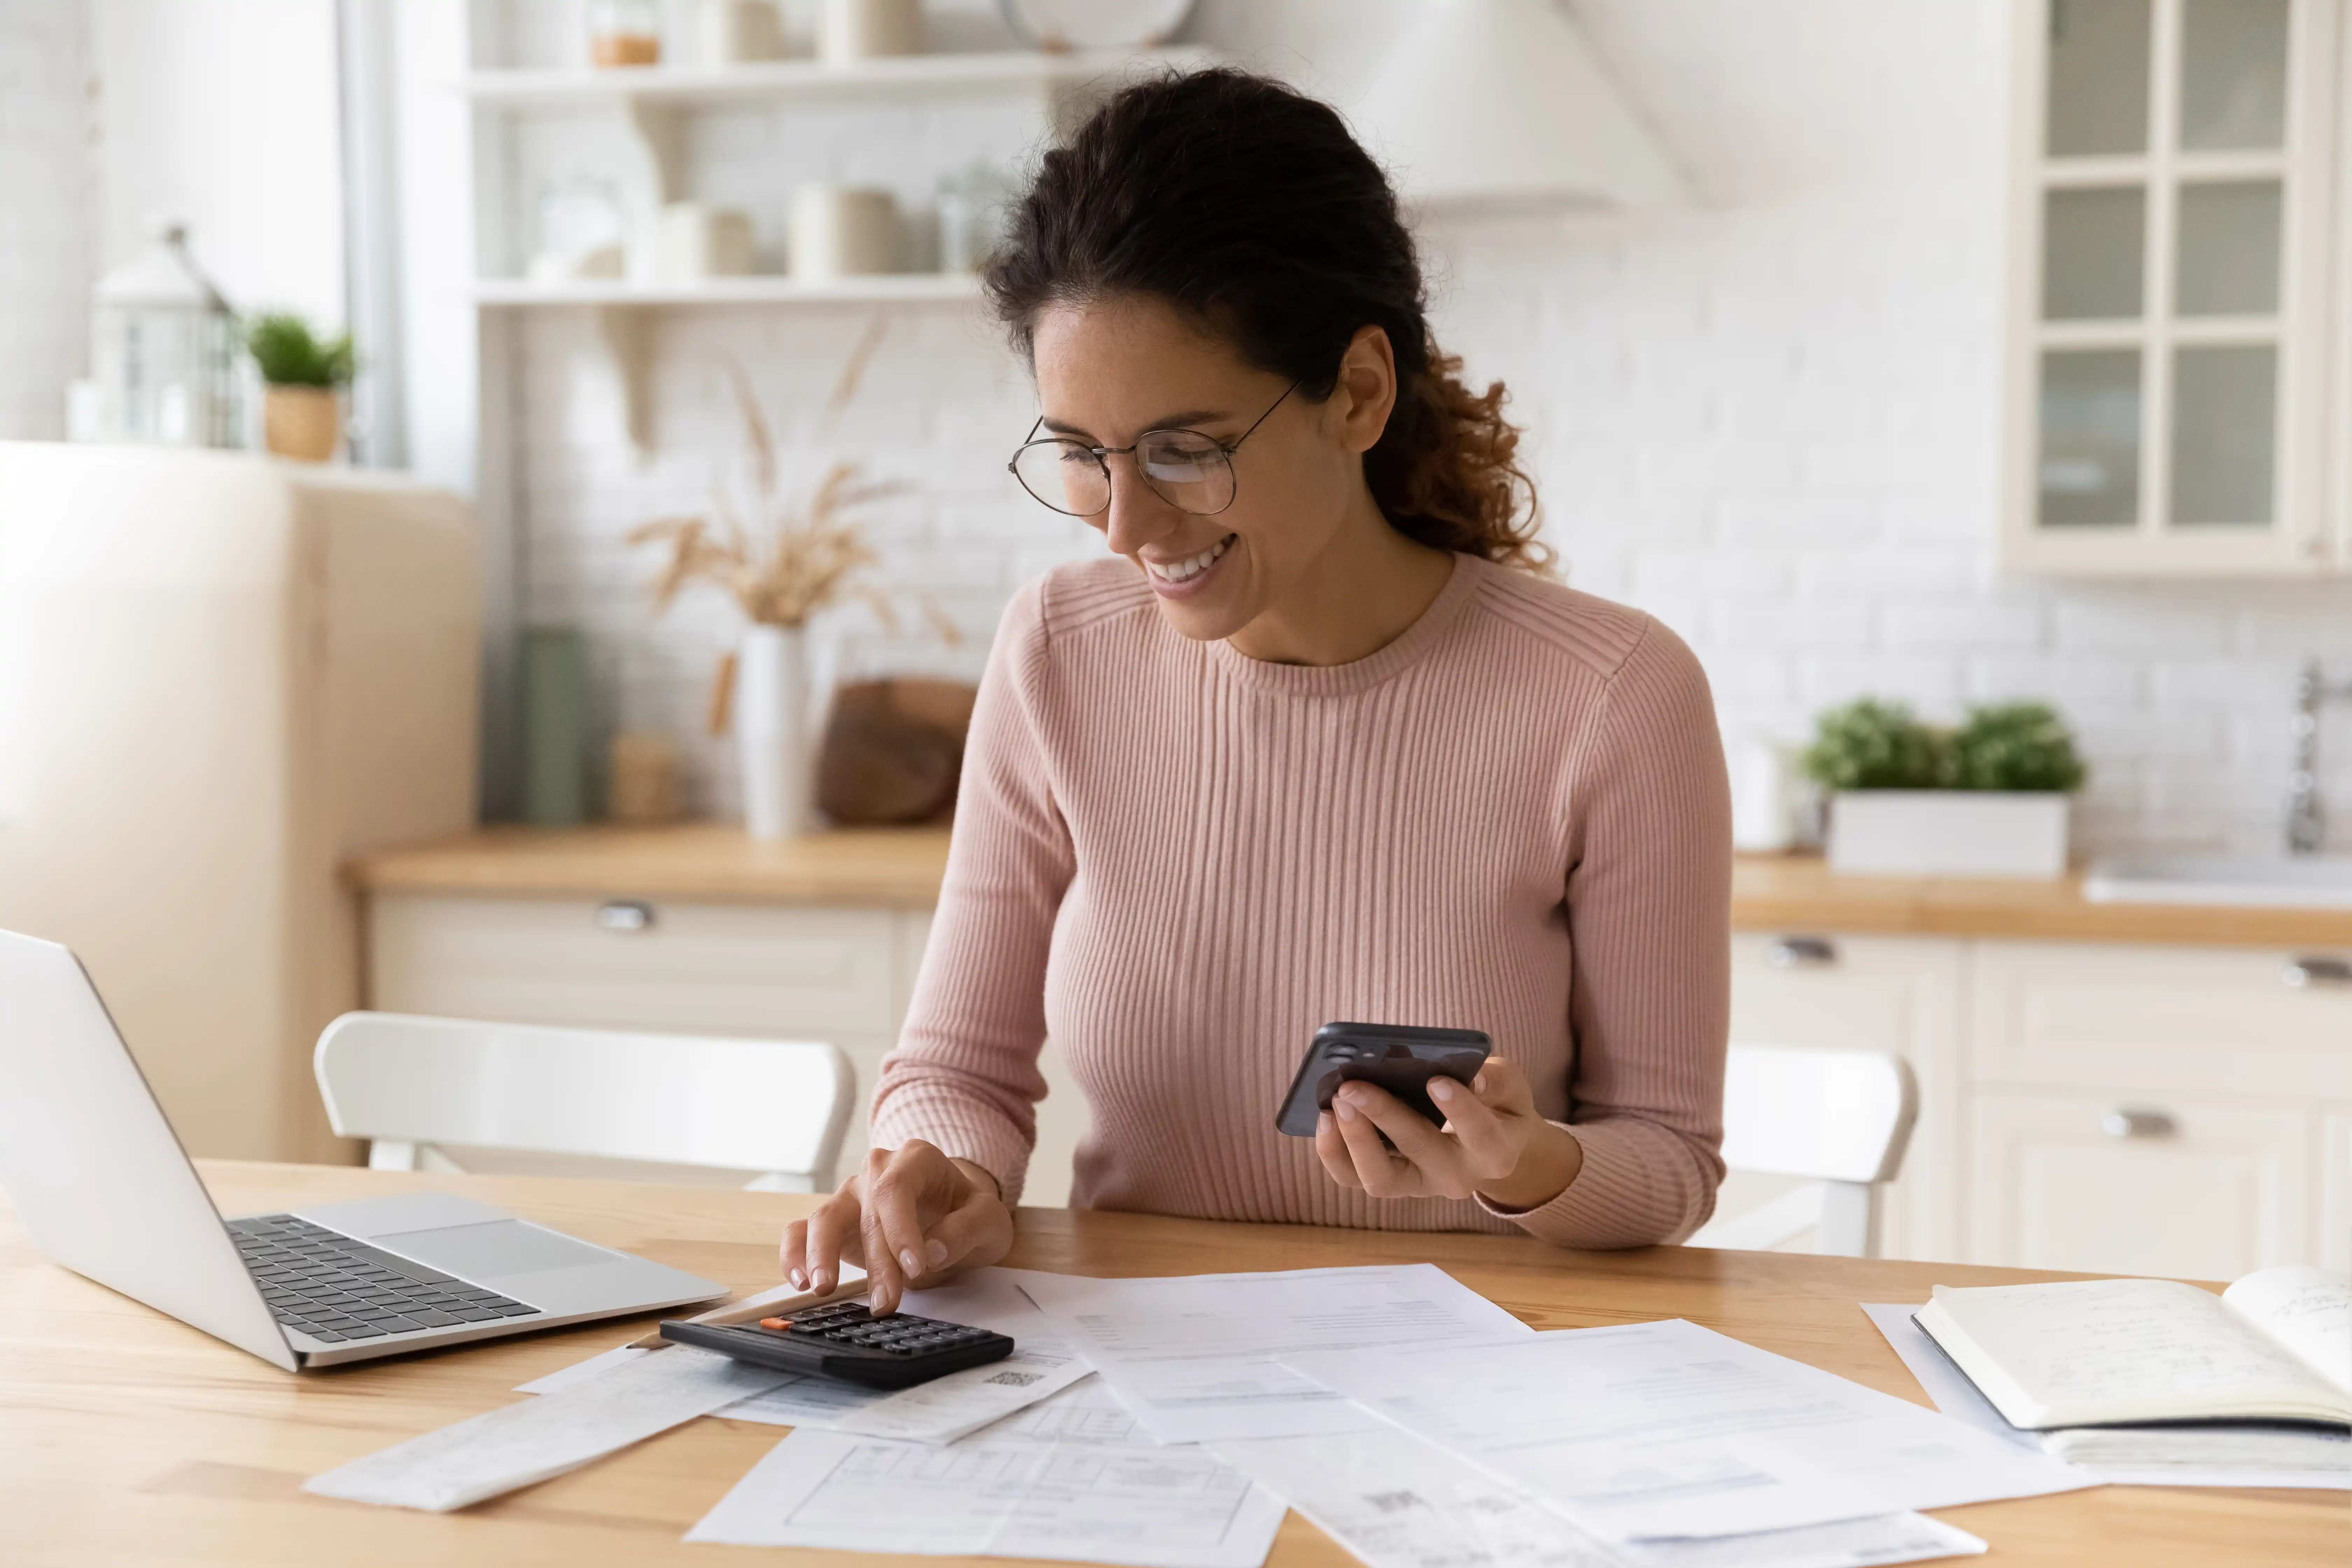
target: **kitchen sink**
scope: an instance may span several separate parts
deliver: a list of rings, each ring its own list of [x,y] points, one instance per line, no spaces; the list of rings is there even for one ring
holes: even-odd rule
[[[2084,882],[2084,896],[2094,901],[2140,902],[2295,908],[2352,909],[2352,857],[2314,857],[2301,858],[2208,857],[2120,857],[2094,863]]]

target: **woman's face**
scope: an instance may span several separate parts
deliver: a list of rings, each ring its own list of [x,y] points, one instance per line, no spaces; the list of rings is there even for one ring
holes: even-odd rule
[[[1368,328],[1349,345],[1334,394],[1318,403],[1276,374],[1247,365],[1232,348],[1158,300],[1123,296],[1044,310],[1034,334],[1034,361],[1046,433],[1107,447],[1129,447],[1147,430],[1179,428],[1198,431],[1229,447],[1248,431],[1247,440],[1229,455],[1235,482],[1233,503],[1213,517],[1187,513],[1142,481],[1131,455],[1110,456],[1111,501],[1087,521],[1105,532],[1111,549],[1139,564],[1172,627],[1193,639],[1229,638],[1309,582],[1332,550],[1346,548],[1351,530],[1379,520],[1362,479],[1361,455],[1376,442],[1393,400],[1393,366],[1384,333]]]

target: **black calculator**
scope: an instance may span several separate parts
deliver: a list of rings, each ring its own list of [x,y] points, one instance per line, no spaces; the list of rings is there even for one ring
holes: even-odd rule
[[[659,1326],[664,1339],[722,1353],[736,1360],[782,1370],[824,1375],[873,1387],[898,1390],[955,1372],[1003,1359],[1015,1348],[1013,1338],[990,1331],[900,1313],[877,1318],[862,1300],[841,1300],[740,1326],[667,1320]]]

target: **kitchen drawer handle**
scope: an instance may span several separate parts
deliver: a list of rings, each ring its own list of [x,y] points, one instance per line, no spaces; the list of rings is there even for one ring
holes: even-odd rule
[[[1784,969],[1814,968],[1834,964],[1838,958],[1837,948],[1832,941],[1822,936],[1781,936],[1772,942],[1766,950],[1766,961],[1773,967]]]
[[[595,922],[601,929],[617,932],[637,932],[651,929],[656,923],[656,910],[650,904],[637,900],[613,900],[601,905],[595,912]]]
[[[2175,1118],[2165,1110],[2139,1108],[2117,1108],[2108,1111],[2102,1119],[2102,1128],[2109,1136],[2119,1139],[2147,1139],[2168,1138],[2177,1135],[2179,1129]]]
[[[2302,955],[2288,960],[2282,972],[2282,982],[2289,987],[2300,989],[2352,985],[2352,961],[2338,957],[2324,955]]]

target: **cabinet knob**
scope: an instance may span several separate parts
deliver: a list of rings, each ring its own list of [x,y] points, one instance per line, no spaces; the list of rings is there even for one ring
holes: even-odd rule
[[[2108,1111],[2102,1119],[2102,1128],[2109,1136],[2119,1139],[2150,1139],[2173,1137],[2179,1132],[2175,1117],[2164,1110],[2140,1108],[2117,1108]]]
[[[1766,950],[1766,960],[1772,967],[1787,969],[1821,967],[1834,964],[1839,957],[1835,944],[1825,937],[1792,935],[1780,937],[1772,942]]]
[[[656,924],[656,910],[650,904],[637,900],[614,900],[602,904],[595,912],[595,922],[601,929],[619,932],[635,932],[649,930]]]
[[[2328,955],[2301,955],[2288,960],[2282,971],[2282,983],[2291,988],[2300,989],[2320,987],[2352,986],[2352,960]]]

